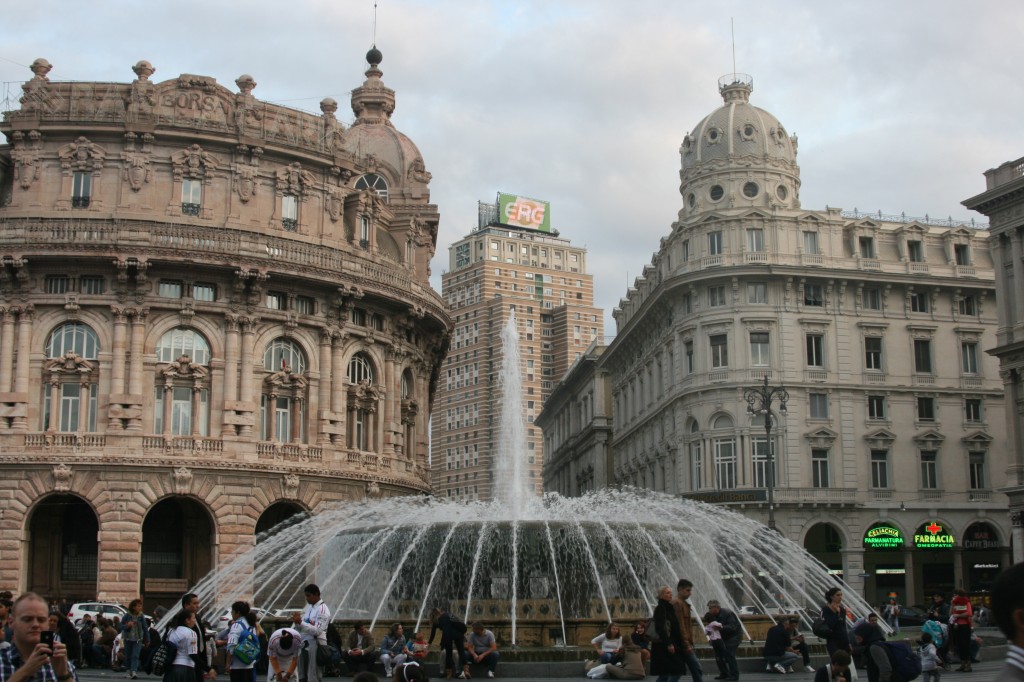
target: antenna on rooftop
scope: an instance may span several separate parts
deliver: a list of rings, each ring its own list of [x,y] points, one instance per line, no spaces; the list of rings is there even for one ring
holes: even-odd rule
[[[378,4],[375,0],[374,5],[373,23],[372,32],[372,40],[371,44],[374,45],[376,44],[376,34],[377,16],[377,12]]]
[[[732,39],[732,50],[733,68],[734,82],[736,79],[736,67],[735,44],[735,37],[734,22],[734,18],[731,17],[730,20]]]

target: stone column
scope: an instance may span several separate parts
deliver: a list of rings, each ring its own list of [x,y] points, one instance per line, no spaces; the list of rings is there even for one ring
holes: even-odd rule
[[[143,356],[145,332],[145,319],[148,314],[148,309],[138,309],[133,313],[130,345],[131,351],[128,382],[128,392],[132,399],[140,405],[144,403],[143,393],[144,377],[144,369]],[[128,422],[127,431],[142,431],[141,409],[138,416],[130,418]]]
[[[52,433],[58,430],[60,418],[60,383],[58,374],[50,378],[50,385],[49,389],[50,397],[49,421],[46,431]]]
[[[903,604],[910,604],[915,603],[917,586],[916,568],[914,564],[914,553],[909,549],[904,549],[903,554],[905,570],[906,570],[904,586],[906,591],[902,601]],[[922,595],[922,604],[926,596]]]
[[[173,390],[172,386],[164,384],[163,389],[163,397],[162,414],[163,428],[162,430],[165,440],[169,440],[172,436],[173,395]]]
[[[254,402],[253,383],[253,358],[255,326],[257,318],[242,318],[242,326],[241,353],[239,358],[240,376],[240,401],[251,405],[255,413],[259,409],[258,404]],[[253,425],[245,424],[240,427],[240,435],[245,438],[252,438]],[[276,406],[270,405],[268,409],[268,419],[271,425],[273,424],[273,413]]]
[[[965,582],[964,569],[963,552],[961,548],[955,547],[953,550],[954,586],[967,589],[967,586]]]
[[[33,322],[33,307],[29,305],[21,308],[19,316],[18,333],[18,340],[17,365],[15,370],[14,393],[21,394],[18,399],[27,401],[27,395],[29,388],[31,341]],[[28,423],[26,414],[23,410],[19,416],[15,416],[12,420],[12,429],[17,430],[27,430]],[[59,414],[59,403],[56,403],[58,411],[54,414]],[[51,413],[55,405],[51,404]]]
[[[1013,550],[1013,563],[1015,564],[1024,561],[1024,510],[1018,509],[1010,511],[1011,531]]]
[[[127,317],[125,309],[118,307],[112,307],[112,312],[114,316],[113,341],[111,368],[111,394],[122,394],[125,390],[125,360],[128,355],[128,349],[126,345],[127,331]]]
[[[266,440],[272,443],[277,439],[276,427],[276,401],[278,397],[275,391],[267,395],[266,422]]]
[[[346,371],[344,363],[344,342],[345,338],[343,334],[337,334],[332,337],[333,348],[331,396],[331,410],[336,419],[341,420],[345,431],[341,434],[335,434],[334,442],[347,446],[346,438],[351,432],[351,425],[348,419],[347,408],[347,394]]]
[[[234,404],[238,399],[238,391],[239,341],[239,318],[235,315],[230,314],[225,316],[226,331],[223,388],[224,417],[234,416]],[[223,418],[222,423],[222,436],[236,436],[236,429],[233,419]]]
[[[327,415],[331,412],[332,370],[332,331],[326,328],[322,328],[320,337],[319,356],[320,375],[318,390],[317,408],[319,413],[317,443],[321,444],[329,442],[330,436],[326,429],[330,419]]]
[[[1012,255],[1012,264],[1014,280],[1013,284],[1019,293],[1024,286],[1024,246],[1021,245],[1024,240],[1021,230],[1015,230],[1010,232]],[[1018,295],[1013,297],[1015,304],[1015,309],[1013,313],[1013,317],[1007,318],[1015,321],[1012,327],[1019,328],[1024,322],[1024,296]],[[1014,340],[1019,340],[1015,335]]]
[[[76,430],[76,433],[89,432],[90,416],[91,400],[90,402],[91,387],[90,383],[83,376],[79,399],[79,418]]]
[[[191,390],[191,435],[195,438],[199,438],[203,437],[200,418],[201,398],[202,387],[196,383]]]
[[[14,311],[5,306],[0,308],[0,315],[2,315],[2,326],[0,326],[0,392],[9,392],[13,385],[13,367],[15,336],[15,328]]]
[[[291,401],[291,441],[293,443],[302,443],[302,417],[304,400],[300,397],[294,397]]]
[[[385,350],[384,381],[385,392],[383,411],[382,437],[380,441],[382,445],[381,454],[390,456],[394,456],[395,435],[397,431],[394,418],[396,400],[400,400],[400,390],[395,378],[395,350]]]

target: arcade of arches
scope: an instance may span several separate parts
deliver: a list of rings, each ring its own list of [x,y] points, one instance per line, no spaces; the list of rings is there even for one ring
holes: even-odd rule
[[[820,522],[811,526],[804,536],[804,548],[823,563],[832,574],[854,585],[859,578],[864,586],[864,596],[870,603],[881,604],[894,595],[902,604],[924,604],[934,593],[943,593],[948,599],[955,587],[962,587],[970,593],[985,593],[1001,569],[1010,565],[1011,550],[1008,538],[1002,537],[997,524],[976,518],[959,530],[937,519],[927,519],[907,525],[888,519],[869,524],[863,532],[853,539],[832,523]]]

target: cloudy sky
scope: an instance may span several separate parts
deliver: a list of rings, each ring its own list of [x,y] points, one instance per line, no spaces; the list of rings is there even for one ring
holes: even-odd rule
[[[1024,86],[1020,73],[1024,4],[1015,0],[794,2],[610,0],[378,0],[376,43],[383,53],[384,82],[398,92],[394,124],[417,143],[433,176],[431,191],[443,217],[434,267],[435,287],[448,262],[447,246],[475,226],[477,200],[492,200],[498,190],[550,200],[553,226],[575,244],[587,246],[599,304],[609,313],[667,233],[681,204],[678,188],[679,146],[685,134],[720,103],[716,78],[733,70],[729,20],[735,20],[737,70],[754,76],[752,103],[773,113],[799,140],[803,207],[818,209],[826,205],[917,216],[972,218],[959,202],[984,190],[982,171],[1024,155]],[[155,64],[157,82],[187,72],[208,75],[231,88],[241,72],[256,77],[256,97],[316,112],[323,96],[341,101],[340,117],[349,122],[348,93],[363,81],[364,56],[373,39],[373,0],[149,0],[10,2],[0,23],[0,76],[6,108],[12,107],[34,57],[50,59],[52,80],[131,81],[131,65],[143,58]]]

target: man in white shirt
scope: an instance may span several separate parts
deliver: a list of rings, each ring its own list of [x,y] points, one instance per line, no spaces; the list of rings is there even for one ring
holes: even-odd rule
[[[292,682],[295,675],[298,663],[298,655],[301,645],[301,634],[293,628],[280,628],[272,633],[268,643],[268,657],[269,661],[267,682]]]
[[[322,666],[317,664],[317,649],[327,645],[326,634],[327,628],[330,622],[330,612],[320,595],[320,588],[315,584],[309,584],[304,589],[304,595],[308,605],[302,614],[295,613],[292,617],[294,628],[300,633],[302,651],[299,656],[299,682],[322,682],[323,676]]]

